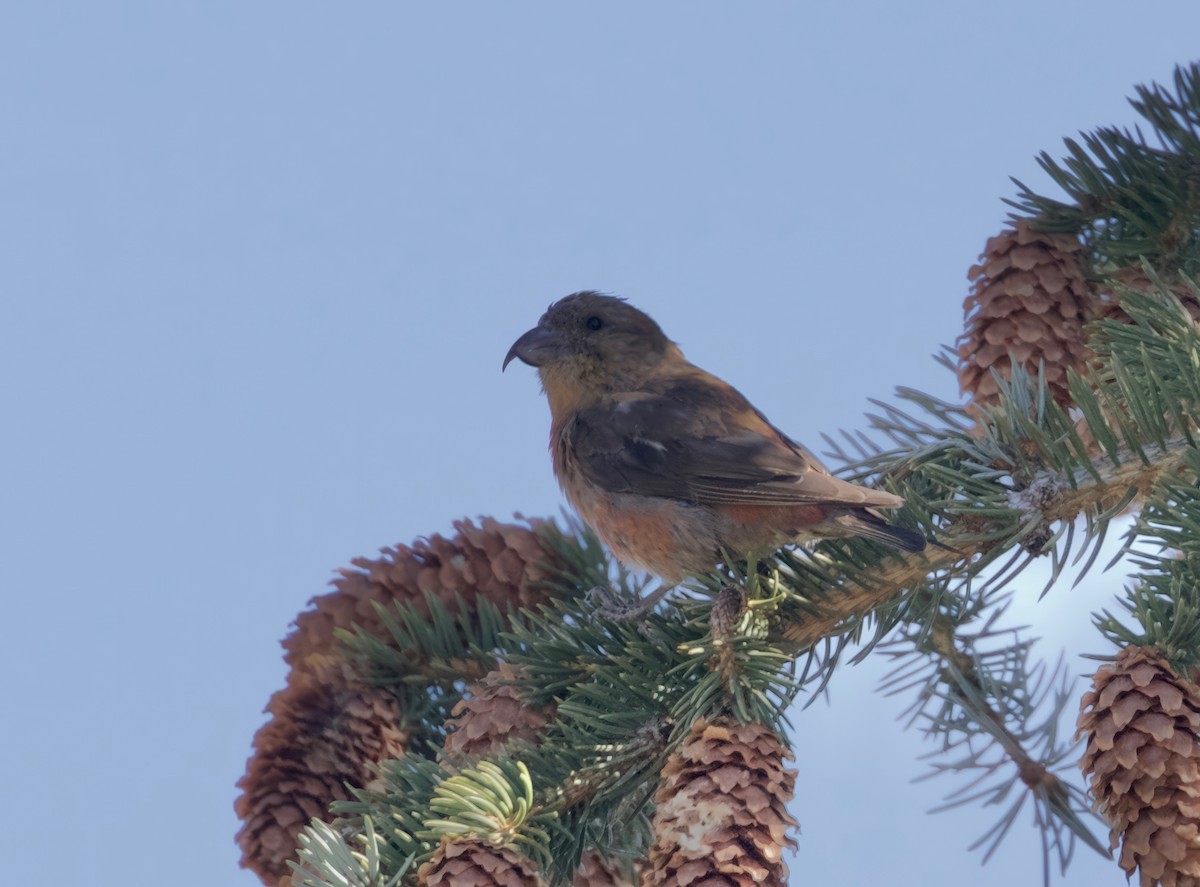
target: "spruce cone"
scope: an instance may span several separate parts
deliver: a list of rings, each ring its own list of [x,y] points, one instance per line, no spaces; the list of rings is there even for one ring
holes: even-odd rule
[[[635,887],[634,883],[623,873],[621,868],[616,862],[601,856],[593,849],[583,854],[574,876],[573,887]]]
[[[1080,242],[1070,235],[1035,232],[1028,220],[1018,220],[1013,227],[990,239],[978,263],[967,274],[975,284],[964,302],[965,331],[958,341],[960,389],[981,406],[997,402],[999,389],[990,371],[994,369],[1006,378],[1011,377],[1011,355],[1036,377],[1040,361],[1044,362],[1047,383],[1056,400],[1065,406],[1070,403],[1067,381],[1067,368],[1081,368],[1087,356],[1084,322],[1091,319],[1089,290],[1079,264]]]
[[[497,667],[471,688],[455,706],[447,723],[448,734],[443,745],[447,759],[458,761],[468,758],[492,755],[508,742],[519,739],[535,743],[540,741],[542,730],[554,714],[552,707],[530,705],[522,699],[521,687],[510,683],[523,677],[522,670],[501,662]]]
[[[478,595],[499,606],[529,607],[546,598],[541,585],[562,566],[560,557],[541,537],[553,524],[547,520],[529,520],[524,524],[502,523],[492,518],[482,518],[478,526],[468,519],[454,523],[457,535],[449,539],[438,534],[415,541],[412,546],[400,545],[383,549],[378,559],[357,558],[352,561],[354,569],[344,568],[333,582],[335,591],[311,599],[312,609],[298,615],[295,631],[285,640],[286,660],[294,669],[308,652],[322,654],[338,648],[334,630],[358,625],[375,634],[387,634],[372,605],[408,601],[425,610],[424,593],[431,593],[453,608],[459,595],[469,603]]]
[[[429,592],[456,609],[460,598],[468,607],[479,595],[498,605],[530,606],[544,598],[543,583],[564,565],[542,535],[551,525],[543,520],[511,525],[487,517],[478,524],[459,520],[455,538],[437,536],[384,550],[380,559],[359,558],[334,581],[335,591],[312,599],[313,608],[298,615],[293,633],[284,641],[285,659],[291,667],[287,687],[273,696],[266,710],[272,717],[258,732],[234,808],[245,823],[236,837],[243,850],[242,863],[270,885],[289,873],[286,863],[296,848],[296,835],[312,817],[325,817],[331,802],[348,798],[344,782],[362,786],[369,778],[371,764],[403,754],[407,740],[405,717],[392,693],[363,683],[342,651],[334,630],[358,625],[377,634],[387,634],[372,605],[406,601],[425,609],[424,592]]]
[[[466,840],[456,840],[443,843],[428,861],[421,865],[417,872],[418,882],[426,887],[542,887],[544,882],[533,863],[526,857],[506,847],[495,847],[481,842]]]
[[[395,697],[384,689],[351,683],[345,676],[329,682],[309,672],[293,672],[287,688],[273,695],[267,709],[273,717],[255,736],[255,754],[248,762],[247,771],[237,785],[243,790],[234,807],[244,824],[236,837],[243,850],[242,864],[256,872],[266,884],[273,884],[290,873],[286,862],[295,854],[297,833],[313,818],[326,819],[331,802],[350,798],[344,783],[362,785],[369,779],[369,764],[404,754],[407,737]],[[334,669],[326,669],[326,679]]]
[[[1141,266],[1127,266],[1110,274],[1107,279],[1110,284],[1114,283],[1144,293],[1159,293],[1158,287]],[[1114,287],[1102,286],[1098,294],[1097,318],[1110,318],[1122,322],[1133,322],[1120,306],[1120,293],[1111,291]],[[1200,304],[1191,288],[1177,277],[1174,282],[1169,284],[1170,291],[1178,297],[1195,322],[1200,323]]]
[[[1159,292],[1159,287],[1140,266],[1127,266],[1109,274],[1105,282],[1096,289],[1096,301],[1092,309],[1096,319],[1109,319],[1123,323],[1133,322],[1121,305],[1122,293],[1115,290],[1114,283],[1140,292],[1154,294]],[[1177,277],[1170,289],[1192,317],[1193,322],[1200,324],[1200,303],[1187,285]],[[1076,424],[1076,432],[1090,451],[1096,452],[1100,449],[1085,420],[1081,417]],[[1121,409],[1122,418],[1126,424],[1136,425],[1125,409]],[[1120,424],[1115,417],[1109,417],[1108,422],[1111,428],[1118,429]],[[1129,510],[1136,510],[1140,503],[1140,497],[1130,505]]]
[[[794,845],[787,832],[796,824],[785,808],[794,788],[795,772],[785,768],[783,760],[791,758],[778,736],[761,724],[739,724],[727,717],[711,722],[699,719],[680,748],[669,758],[661,774],[653,823],[655,842],[649,856],[649,882],[659,887],[687,887],[694,884],[781,887],[786,883],[787,869],[781,858],[785,846]]]
[[[724,586],[714,600],[710,615],[710,626],[714,643],[728,643],[737,624],[748,607],[745,590],[739,586]]]
[[[1118,654],[1115,662],[1096,672],[1092,689],[1082,698],[1079,731],[1088,741],[1080,766],[1089,779],[1094,802],[1111,824],[1111,847],[1121,845],[1120,864],[1128,876],[1138,869],[1142,886],[1197,887],[1200,879],[1200,688],[1178,675],[1152,648],[1130,647]]]

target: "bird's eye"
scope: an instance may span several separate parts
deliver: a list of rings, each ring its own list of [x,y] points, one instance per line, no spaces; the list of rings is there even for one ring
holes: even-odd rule
[[[592,315],[588,317],[585,322],[588,329],[594,331],[601,329],[603,322],[600,317]]]

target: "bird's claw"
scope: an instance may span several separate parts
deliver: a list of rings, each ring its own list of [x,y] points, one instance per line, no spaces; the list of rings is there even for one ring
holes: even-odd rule
[[[598,585],[589,590],[585,595],[585,602],[593,611],[596,616],[613,622],[624,623],[637,621],[648,615],[673,586],[662,586],[644,597],[615,589],[611,587]]]

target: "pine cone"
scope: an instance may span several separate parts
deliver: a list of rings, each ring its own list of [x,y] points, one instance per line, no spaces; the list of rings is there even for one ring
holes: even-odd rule
[[[296,848],[296,835],[312,817],[325,818],[331,802],[348,798],[345,782],[362,786],[369,778],[371,764],[403,754],[406,742],[405,715],[390,692],[363,683],[335,637],[335,629],[357,625],[378,634],[387,635],[373,605],[405,601],[425,610],[424,592],[430,592],[451,607],[469,606],[480,596],[498,605],[530,606],[545,598],[544,585],[564,564],[543,533],[553,525],[545,520],[509,525],[487,517],[478,524],[466,520],[455,523],[458,534],[450,540],[439,535],[386,549],[379,559],[359,558],[334,581],[335,590],[311,600],[312,608],[298,615],[293,633],[282,643],[290,670],[287,687],[273,696],[266,710],[272,717],[258,732],[234,808],[245,823],[236,837],[243,850],[243,863],[270,885],[289,873],[286,863]]]
[[[418,882],[426,887],[527,887],[540,887],[545,883],[533,863],[526,857],[506,847],[496,847],[480,842],[465,840],[445,841],[417,871]]]
[[[1033,377],[1037,375],[1040,362],[1044,362],[1047,383],[1056,400],[1065,406],[1070,403],[1067,381],[1067,368],[1081,368],[1087,356],[1084,323],[1092,317],[1089,291],[1079,263],[1080,242],[1070,235],[1035,232],[1028,220],[1022,220],[989,241],[979,263],[971,268],[967,277],[975,283],[964,303],[965,331],[958,341],[960,389],[980,405],[996,403],[1000,391],[990,371],[994,369],[1006,378],[1011,378],[1011,359],[1015,358]]]
[[[1128,647],[1094,675],[1093,687],[1082,699],[1078,733],[1087,737],[1087,746],[1080,765],[1089,780],[1094,801],[1111,825],[1111,847],[1121,845],[1120,864],[1128,876],[1138,869],[1142,886],[1195,887],[1200,883],[1200,688],[1178,675],[1152,648]]]
[[[714,600],[710,615],[710,627],[714,643],[724,644],[729,641],[738,622],[746,610],[747,602],[745,590],[739,586],[724,586]]]
[[[620,866],[615,861],[604,858],[593,849],[583,854],[574,876],[573,887],[635,887],[634,882],[624,874]]]
[[[344,783],[362,785],[369,779],[369,764],[403,755],[408,736],[402,728],[403,716],[393,695],[384,689],[346,682],[346,675],[329,683],[308,672],[293,672],[289,686],[272,697],[267,709],[273,718],[255,736],[255,753],[238,785],[243,791],[234,808],[244,823],[236,838],[243,849],[242,864],[256,872],[268,885],[289,874],[288,862],[297,847],[296,836],[312,818],[326,819],[331,802],[350,798]],[[323,669],[327,680],[334,668]]]
[[[383,549],[379,559],[357,558],[333,581],[334,591],[311,599],[312,609],[298,615],[295,630],[284,642],[286,662],[295,669],[309,652],[324,654],[338,647],[334,630],[357,625],[375,634],[386,635],[373,605],[406,601],[425,611],[424,593],[431,593],[449,607],[456,608],[458,595],[470,603],[478,595],[501,607],[530,607],[545,599],[544,583],[563,567],[561,557],[542,537],[554,525],[548,520],[528,520],[524,524],[504,523],[484,517],[478,525],[466,519],[454,523],[457,535],[449,539],[438,534],[415,541],[411,546],[399,545]]]
[[[523,699],[521,687],[509,683],[524,678],[523,670],[501,662],[496,668],[471,688],[455,706],[447,723],[448,734],[444,744],[444,751],[448,759],[458,761],[468,758],[492,755],[508,742],[519,739],[535,743],[540,741],[542,730],[553,715],[553,707],[531,705]]]
[[[781,857],[785,846],[794,845],[787,832],[796,824],[785,808],[794,788],[795,772],[785,768],[783,760],[792,758],[776,734],[760,724],[739,724],[727,717],[716,721],[698,720],[680,748],[668,758],[661,774],[653,823],[655,842],[649,856],[649,882],[659,887],[686,887],[693,884],[784,887],[788,870]]]
[[[1094,319],[1109,319],[1122,323],[1133,323],[1132,319],[1121,306],[1122,293],[1116,290],[1115,284],[1144,293],[1158,293],[1158,287],[1141,267],[1128,266],[1110,273],[1107,278],[1096,287],[1090,312]],[[1200,323],[1200,303],[1187,285],[1177,277],[1170,289],[1178,298],[1196,323]],[[1089,451],[1097,453],[1100,449],[1091,428],[1081,415],[1075,425],[1076,433]],[[1119,433],[1121,425],[1136,427],[1136,423],[1123,406],[1118,406],[1119,417],[1106,415],[1109,426]],[[1132,502],[1127,511],[1136,511],[1141,505],[1140,497]]]
[[[1117,284],[1142,293],[1158,293],[1159,287],[1140,266],[1128,266],[1111,273],[1107,278],[1107,284],[1098,288],[1096,314],[1097,318],[1109,318],[1126,323],[1133,322],[1120,305],[1120,295],[1111,284]],[[1195,322],[1200,323],[1200,302],[1187,284],[1177,278],[1172,282],[1167,278],[1169,288],[1180,300]]]

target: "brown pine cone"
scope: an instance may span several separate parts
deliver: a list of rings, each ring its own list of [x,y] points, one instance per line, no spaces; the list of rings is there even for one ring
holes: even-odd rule
[[[734,630],[747,608],[747,600],[745,590],[739,586],[724,586],[714,600],[710,615],[710,626],[714,643],[724,644],[730,640]]]
[[[445,841],[417,871],[418,882],[426,887],[542,887],[544,881],[531,860],[510,849],[470,840]]]
[[[267,708],[273,717],[255,736],[255,752],[237,786],[243,790],[234,807],[244,824],[236,837],[243,850],[242,864],[256,872],[268,885],[289,874],[288,862],[297,848],[296,835],[314,818],[326,819],[331,802],[350,798],[344,783],[363,785],[370,777],[369,764],[404,754],[407,736],[402,728],[403,716],[393,695],[384,689],[349,683],[326,683],[310,673],[294,673],[288,687],[274,695]]]
[[[1090,310],[1094,319],[1109,319],[1122,323],[1133,323],[1121,304],[1121,299],[1124,294],[1118,290],[1117,285],[1144,293],[1158,293],[1159,287],[1141,267],[1128,266],[1115,271],[1095,287],[1094,293],[1095,301]],[[1187,285],[1182,280],[1176,279],[1169,289],[1177,296],[1196,324],[1200,322],[1200,303]],[[1108,425],[1119,433],[1121,425],[1137,427],[1124,405],[1102,408],[1106,410],[1113,409],[1121,415],[1107,417]],[[1095,452],[1100,449],[1092,431],[1081,416],[1076,423],[1076,432],[1089,451]],[[1130,505],[1130,510],[1136,510],[1140,503],[1140,498]]]
[[[995,404],[1000,391],[990,371],[995,370],[1004,378],[1010,378],[1013,358],[1035,377],[1043,361],[1048,385],[1058,403],[1070,404],[1066,370],[1083,366],[1087,356],[1084,322],[1091,319],[1091,296],[1079,262],[1080,242],[1071,235],[1039,233],[1024,218],[988,242],[979,262],[967,273],[974,286],[964,302],[965,331],[958,341],[960,388],[979,405]]]
[[[1197,887],[1200,877],[1200,688],[1178,675],[1152,648],[1129,647],[1119,653],[1114,663],[1100,669],[1094,676],[1092,689],[1082,698],[1078,732],[1088,740],[1080,765],[1088,779],[1096,806],[1111,824],[1111,847],[1121,846],[1120,865],[1129,876],[1137,869],[1142,887]]]
[[[624,874],[621,868],[615,861],[607,859],[591,849],[583,854],[574,876],[573,887],[635,887],[634,882]]]
[[[403,754],[406,742],[405,715],[391,693],[363,682],[343,652],[334,631],[357,625],[381,635],[387,635],[373,605],[404,601],[425,610],[424,592],[430,592],[451,607],[469,606],[480,596],[498,605],[530,606],[545,598],[545,582],[565,565],[544,535],[553,529],[547,520],[508,525],[486,517],[477,524],[466,520],[455,523],[458,534],[448,539],[439,535],[386,549],[379,559],[359,558],[334,581],[335,590],[311,600],[312,608],[298,615],[293,633],[284,641],[285,659],[291,667],[287,687],[273,696],[266,709],[272,718],[257,732],[235,809],[245,823],[236,837],[243,850],[242,864],[256,872],[267,885],[288,874],[287,862],[296,849],[296,835],[313,817],[326,818],[331,802],[348,798],[345,782],[362,786],[370,777],[370,765]]]
[[[501,607],[530,607],[545,599],[544,583],[564,566],[558,553],[545,540],[545,533],[553,531],[553,522],[535,519],[519,523],[504,523],[485,517],[478,524],[466,519],[454,523],[457,534],[449,539],[438,534],[418,540],[411,545],[398,545],[383,549],[379,558],[355,558],[333,583],[335,591],[311,599],[312,609],[298,615],[293,633],[284,641],[286,661],[295,669],[311,651],[321,655],[337,648],[334,630],[357,625],[376,634],[387,635],[373,604],[410,603],[425,611],[424,593],[433,594],[449,607],[456,608],[458,595],[470,602],[478,595]]]
[[[791,756],[777,735],[761,724],[739,724],[728,717],[712,722],[700,718],[680,748],[668,758],[660,777],[653,823],[655,842],[649,855],[649,882],[659,887],[687,887],[694,884],[729,884],[741,887],[784,887],[788,871],[781,858],[785,847],[795,845],[787,833],[796,824],[785,807],[793,792],[795,773],[783,765]]]
[[[541,738],[541,732],[553,715],[553,707],[531,705],[522,699],[521,686],[510,683],[523,677],[522,670],[501,662],[495,669],[470,688],[455,706],[447,723],[448,734],[443,747],[448,760],[460,762],[470,758],[492,755],[511,740],[522,740],[537,743]]]
[[[1120,306],[1120,293],[1116,291],[1115,284],[1144,293],[1155,293],[1159,291],[1159,287],[1140,266],[1128,266],[1109,274],[1106,283],[1097,288],[1098,305],[1095,312],[1097,318],[1110,318],[1122,322],[1131,322],[1130,318]],[[1195,322],[1200,323],[1200,303],[1188,285],[1177,279],[1173,283],[1168,280],[1167,284],[1172,292],[1178,297]]]

